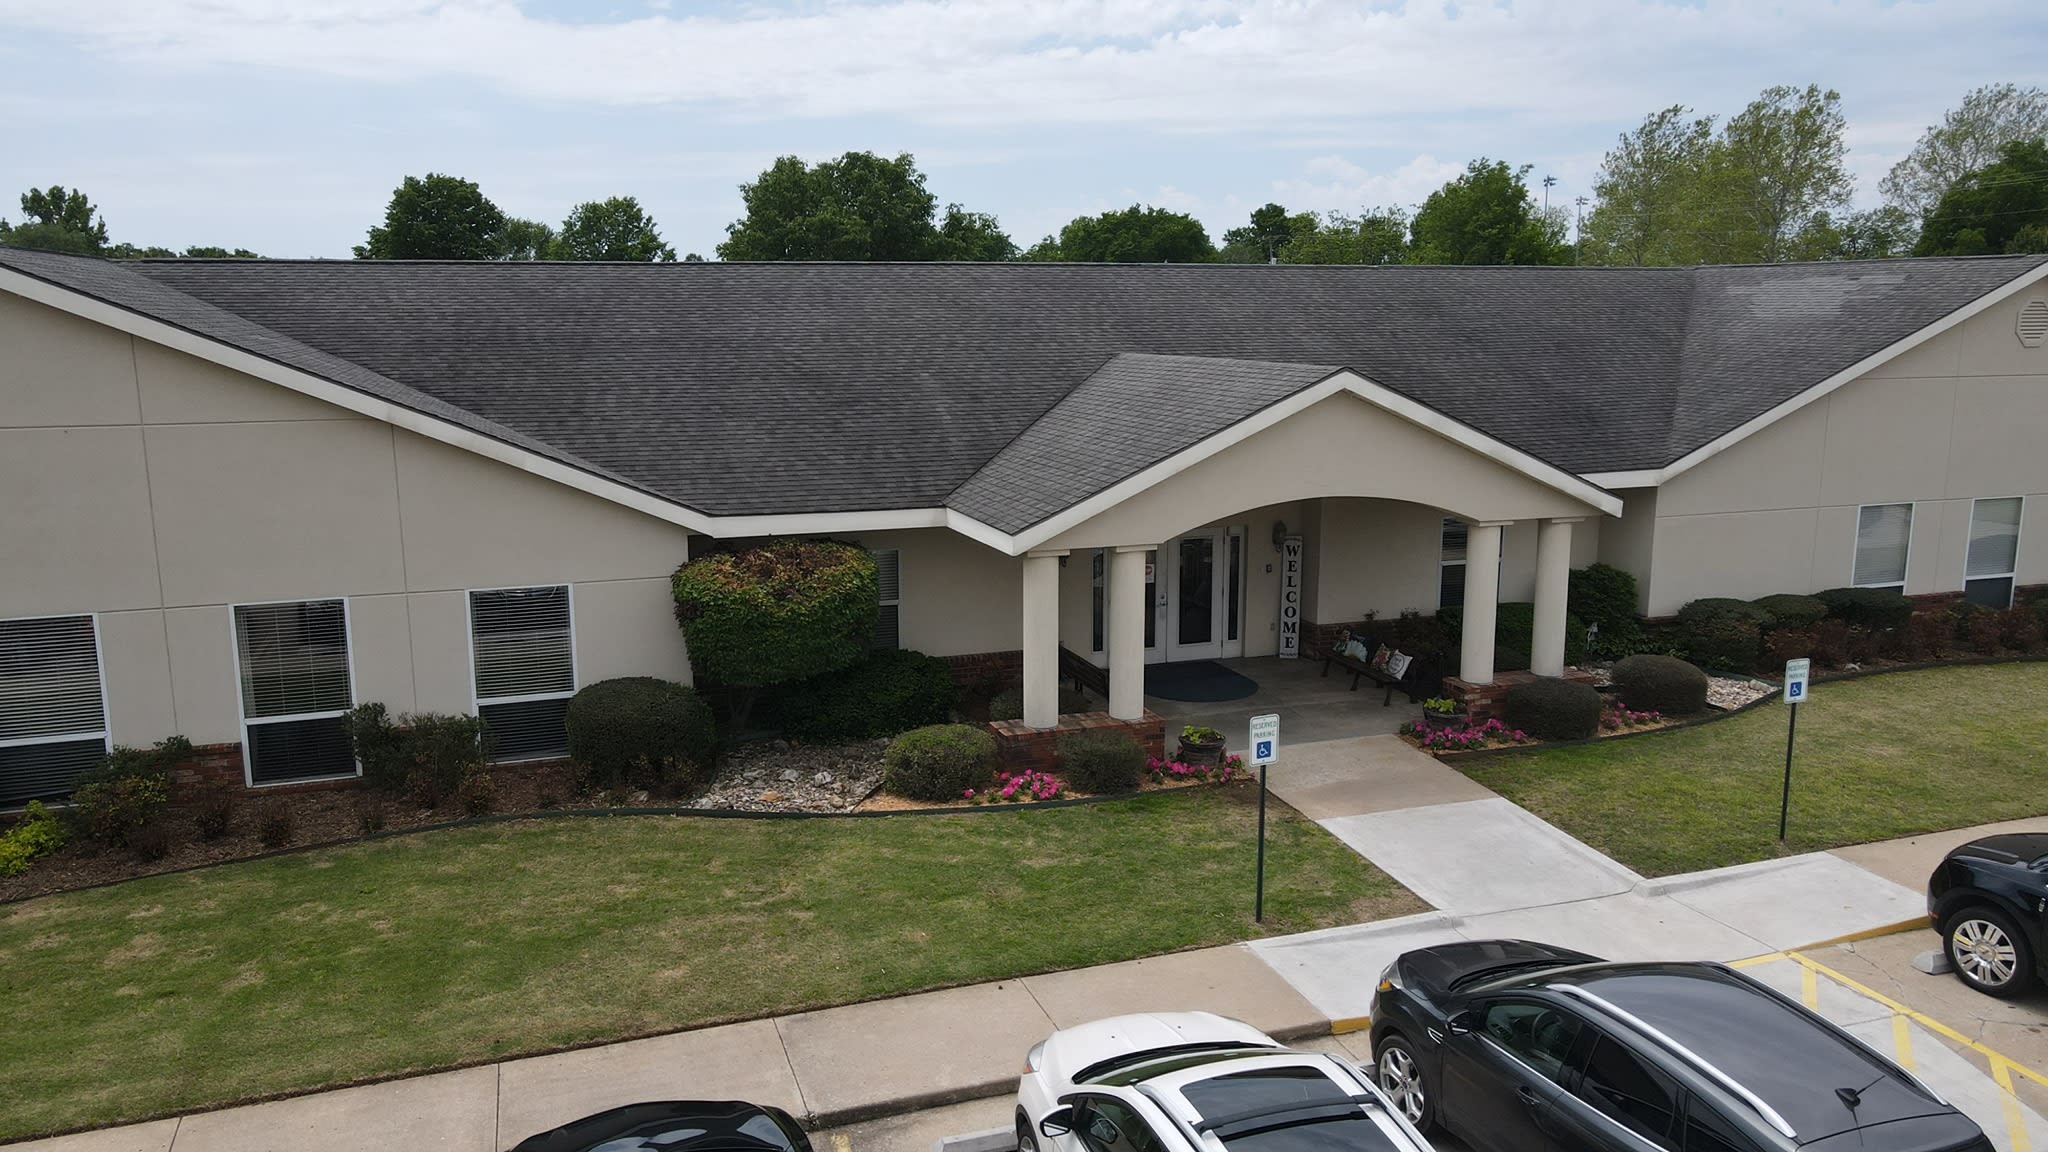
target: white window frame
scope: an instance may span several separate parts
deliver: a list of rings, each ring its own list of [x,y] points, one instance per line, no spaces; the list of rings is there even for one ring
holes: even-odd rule
[[[483,587],[464,590],[468,679],[471,687],[471,715],[481,716],[481,706],[525,703],[534,701],[572,698],[582,685],[580,666],[578,658],[574,582],[563,581],[556,583]],[[533,693],[512,696],[484,698],[476,695],[476,687],[474,594],[480,592],[523,591],[556,587],[565,589],[568,610],[571,687],[568,691]],[[510,760],[492,760],[493,764],[527,763],[555,759],[559,757],[541,756]]]
[[[333,780],[359,778],[362,774],[361,762],[356,760],[353,772],[262,783],[253,780],[253,754],[249,736],[252,720],[246,714],[246,701],[243,689],[239,637],[236,624],[236,610],[241,607],[258,607],[285,604],[303,604],[340,601],[343,612],[345,657],[348,670],[350,706],[345,709],[255,718],[253,723],[258,726],[270,724],[329,718],[344,715],[358,704],[356,670],[354,664],[353,619],[350,597],[345,596],[308,596],[258,601],[243,601],[227,605],[227,618],[230,651],[234,674],[233,687],[240,723],[241,748],[245,788],[285,787]]]
[[[893,650],[900,650],[904,647],[902,643],[903,567],[900,547],[868,549],[869,554],[879,565],[881,557],[885,554],[894,554],[897,570],[897,596],[893,599],[878,599],[878,606],[886,607],[891,606],[896,607],[896,642]]]
[[[1911,550],[1914,529],[1917,521],[1917,501],[1886,501],[1875,503],[1858,505],[1856,520],[1852,528],[1851,570],[1849,576],[1849,586],[1863,588],[1892,589],[1904,594],[1911,572]],[[1909,509],[1906,538],[1905,559],[1899,580],[1874,583],[1857,583],[1855,579],[1857,556],[1860,551],[1860,539],[1862,512],[1867,508],[1897,507],[1902,505]]]
[[[102,728],[96,732],[84,732],[46,736],[0,739],[0,748],[26,747],[43,744],[67,743],[99,738],[106,753],[111,754],[113,747],[111,737],[111,709],[107,693],[99,612],[54,613],[4,618],[7,623],[41,620],[70,619],[83,616],[92,623],[94,654],[101,706]]]
[[[1218,564],[1227,601],[1230,586],[1236,584],[1235,602],[1226,602],[1223,625],[1220,631],[1223,658],[1243,657],[1249,625],[1247,616],[1249,573],[1249,542],[1246,524],[1227,525],[1223,541],[1223,552]],[[1237,631],[1234,637],[1230,633],[1231,617],[1234,613]],[[1234,543],[1237,563],[1230,563]]]
[[[2011,496],[1979,497],[1972,499],[1969,525],[1966,529],[1964,545],[1964,566],[1962,587],[1966,594],[1969,583],[1979,580],[2008,579],[2009,583],[2006,607],[2010,608],[2016,600],[2018,584],[2017,577],[2018,561],[2022,544],[2027,496]],[[2015,523],[2015,530],[2012,569],[2008,572],[1974,576],[1969,573],[1969,548],[1970,538],[1974,533],[1977,504],[1985,500],[2005,500],[2016,499],[2020,502],[2019,515]]]

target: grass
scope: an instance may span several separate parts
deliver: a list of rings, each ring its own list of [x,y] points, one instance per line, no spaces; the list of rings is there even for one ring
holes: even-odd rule
[[[1700,727],[1477,760],[1460,766],[1466,774],[1645,875],[1666,875],[1851,844],[2048,813],[2048,759],[2039,751],[2048,740],[2048,663],[2019,663],[1903,672],[1814,686],[1811,701],[1799,706],[1788,837],[1783,845],[1776,840],[1787,730],[1786,706],[1776,703]]]
[[[1092,806],[1024,812],[854,820],[764,821],[666,817],[558,819],[442,831],[144,880],[0,907],[0,1017],[0,1140],[596,1041],[1235,941],[1262,934],[1251,918],[1256,792],[1231,788],[1190,790]],[[1265,933],[1291,932],[1419,910],[1416,899],[1312,823],[1276,803],[1270,821]]]

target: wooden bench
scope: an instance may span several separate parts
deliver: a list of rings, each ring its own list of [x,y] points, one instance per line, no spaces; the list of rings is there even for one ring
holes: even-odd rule
[[[1390,706],[1393,693],[1397,690],[1403,691],[1411,703],[1419,703],[1422,698],[1418,678],[1414,675],[1423,663],[1419,659],[1412,661],[1408,670],[1412,675],[1398,678],[1366,661],[1330,649],[1325,651],[1321,676],[1327,677],[1333,664],[1352,672],[1351,690],[1356,691],[1361,679],[1369,679],[1386,689],[1383,699],[1383,707]]]

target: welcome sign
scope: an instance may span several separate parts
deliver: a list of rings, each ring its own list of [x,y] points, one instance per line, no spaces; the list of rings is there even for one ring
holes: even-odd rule
[[[1303,538],[1298,535],[1290,535],[1283,538],[1280,589],[1278,657],[1290,659],[1299,657],[1302,620],[1302,587],[1304,556]]]

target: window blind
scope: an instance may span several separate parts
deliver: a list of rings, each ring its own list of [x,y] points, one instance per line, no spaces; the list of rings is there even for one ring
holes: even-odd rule
[[[1867,505],[1860,510],[1852,583],[1859,586],[1903,585],[1906,576],[1912,514],[1912,504]]]
[[[2022,506],[2021,497],[1991,499],[1979,499],[1974,502],[1966,565],[1966,578],[2008,576],[2014,574]]]
[[[573,693],[575,688],[571,615],[567,585],[470,592],[475,694],[479,701],[557,693]]]
[[[244,717],[250,719],[343,711],[353,706],[349,672],[345,608],[341,599],[292,603],[237,606],[234,611]]]
[[[894,649],[900,647],[900,552],[894,548],[873,552],[877,565],[880,608],[872,644],[875,649]]]
[[[101,734],[106,728],[94,622],[89,615],[0,621],[0,742]]]

